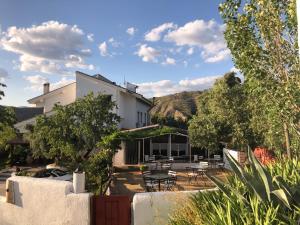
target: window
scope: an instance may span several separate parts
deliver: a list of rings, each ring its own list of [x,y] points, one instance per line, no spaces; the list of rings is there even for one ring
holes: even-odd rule
[[[139,118],[140,114],[141,113],[137,112],[137,123],[139,123]]]
[[[147,119],[147,115],[148,114],[144,113],[144,122],[146,126]]]

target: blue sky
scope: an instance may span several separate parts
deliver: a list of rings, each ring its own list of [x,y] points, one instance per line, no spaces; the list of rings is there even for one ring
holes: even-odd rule
[[[92,75],[99,73],[116,82],[122,84],[125,79],[140,86],[138,91],[148,97],[165,95],[186,90],[201,90],[211,86],[215,78],[233,69],[233,64],[222,33],[224,26],[218,12],[219,0],[183,1],[175,0],[149,1],[144,0],[76,1],[57,0],[47,1],[26,1],[2,0],[0,10],[0,24],[1,28],[0,43],[0,80],[8,86],[5,90],[6,96],[1,100],[0,104],[20,106],[28,104],[26,100],[42,93],[42,82],[50,81],[52,88],[56,88],[74,80],[74,71],[79,70]]]

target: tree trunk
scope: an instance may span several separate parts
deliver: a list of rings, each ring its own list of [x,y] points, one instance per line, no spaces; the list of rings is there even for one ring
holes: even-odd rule
[[[288,158],[292,159],[290,158],[293,156],[291,156],[290,141],[290,137],[288,127],[286,123],[284,123],[284,132],[285,136],[286,148]]]

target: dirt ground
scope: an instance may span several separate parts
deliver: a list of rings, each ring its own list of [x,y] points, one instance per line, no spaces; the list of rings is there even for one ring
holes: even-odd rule
[[[113,195],[128,195],[132,198],[135,193],[146,192],[144,185],[143,179],[140,171],[138,171],[138,168],[134,169],[135,168],[117,168],[115,174],[114,172],[114,177],[110,187],[111,193]],[[177,178],[176,185],[173,191],[201,190],[216,187],[209,178],[205,176],[203,177],[199,176],[196,180],[189,181],[186,170],[177,170]],[[221,179],[225,180],[229,173],[230,172],[226,171],[209,170],[208,173]]]

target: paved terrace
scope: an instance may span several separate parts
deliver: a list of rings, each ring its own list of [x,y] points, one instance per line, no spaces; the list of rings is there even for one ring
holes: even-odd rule
[[[128,195],[132,198],[135,193],[147,192],[145,190],[143,179],[138,167],[136,166],[125,166],[120,168],[116,168],[113,180],[110,187],[111,193],[113,195]],[[176,170],[177,174],[177,179],[176,184],[174,191],[184,191],[199,190],[211,188],[216,187],[208,177],[203,178],[199,177],[195,183],[194,179],[191,183],[188,182],[188,178],[187,174],[185,170]],[[218,171],[214,169],[210,169],[208,173],[221,179],[225,181],[230,172],[228,170],[222,171]]]

